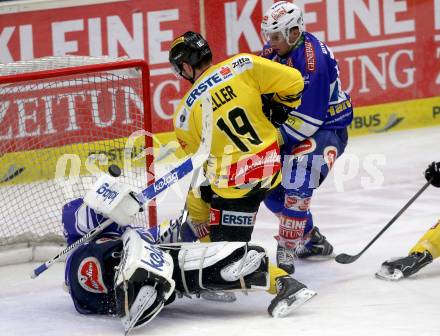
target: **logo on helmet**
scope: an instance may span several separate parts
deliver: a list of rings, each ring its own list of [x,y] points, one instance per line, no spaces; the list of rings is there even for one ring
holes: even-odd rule
[[[271,14],[272,18],[276,21],[277,21],[287,13],[284,7],[282,7],[280,8]]]

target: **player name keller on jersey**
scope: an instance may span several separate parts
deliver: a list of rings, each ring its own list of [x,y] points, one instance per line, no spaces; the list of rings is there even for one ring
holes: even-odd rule
[[[225,65],[223,66],[207,78],[200,83],[189,93],[184,106],[178,111],[175,126],[180,129],[189,130],[188,119],[189,119],[188,108],[191,108],[194,104],[201,96],[205,92],[209,89],[215,88],[223,82],[236,74],[240,74],[246,70],[252,68],[253,64],[250,57],[242,56],[232,60],[231,65]],[[214,111],[221,106],[237,97],[237,95],[231,86],[229,85],[217,91],[212,92],[211,97]]]
[[[248,57],[243,56],[236,59],[231,62],[232,70],[230,65],[225,65],[223,66],[207,78],[197,85],[188,95],[186,102],[187,107],[191,108],[194,103],[206,90],[211,89],[217,86],[230,77],[234,76],[234,73],[238,74],[252,67],[252,60]],[[217,92],[213,94],[213,98],[214,108],[220,106],[226,102],[231,100],[236,96],[231,87],[227,86],[218,93]]]

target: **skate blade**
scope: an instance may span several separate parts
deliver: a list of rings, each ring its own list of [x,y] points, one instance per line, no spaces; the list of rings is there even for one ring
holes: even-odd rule
[[[314,291],[307,288],[300,289],[295,295],[295,299],[289,306],[288,299],[282,300],[278,303],[272,311],[271,315],[275,318],[280,318],[284,317],[294,310],[295,310],[318,294]]]
[[[323,261],[332,260],[336,257],[335,253],[332,253],[328,255],[314,255],[303,257],[298,256],[298,259],[308,261]]]
[[[399,270],[395,269],[392,273],[389,271],[387,267],[382,267],[379,271],[375,273],[376,278],[383,280],[390,281],[397,281],[403,278],[404,277],[403,273]]]
[[[236,296],[233,292],[213,291],[204,291],[200,293],[200,296],[204,299],[209,301],[222,302],[232,303],[232,302],[236,301]]]

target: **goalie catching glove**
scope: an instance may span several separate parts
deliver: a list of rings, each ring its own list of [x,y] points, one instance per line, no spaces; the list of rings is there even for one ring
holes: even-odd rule
[[[107,174],[103,174],[98,179],[93,186],[87,193],[84,198],[84,203],[91,208],[97,213],[111,219],[119,225],[124,226],[131,224],[133,221],[134,217],[138,212],[143,211],[143,203],[139,200],[137,198],[136,194],[129,185],[121,182],[116,178]]]

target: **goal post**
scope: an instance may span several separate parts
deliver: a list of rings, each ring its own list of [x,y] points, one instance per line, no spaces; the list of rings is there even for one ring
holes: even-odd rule
[[[145,60],[113,59],[105,57],[55,56],[45,58],[0,65],[0,250],[9,250],[11,245],[28,248],[43,244],[60,244],[64,242],[61,220],[61,212],[64,204],[85,194],[100,171],[106,171],[109,165],[117,164],[124,170],[122,180],[139,190],[154,181],[153,160],[152,115],[150,108],[150,90],[149,69]],[[147,212],[138,214],[134,224],[144,226],[157,225],[156,206],[150,203]]]

